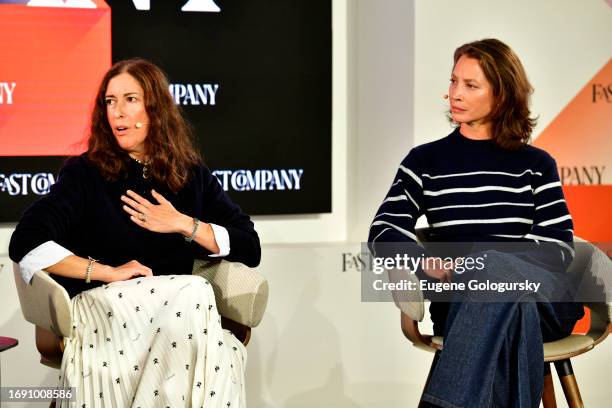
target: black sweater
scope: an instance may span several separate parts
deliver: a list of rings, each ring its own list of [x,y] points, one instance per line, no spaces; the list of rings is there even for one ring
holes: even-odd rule
[[[107,265],[118,266],[134,259],[151,268],[154,275],[181,274],[191,274],[194,258],[204,258],[211,253],[195,243],[187,243],[181,234],[152,232],[135,225],[122,207],[123,203],[120,198],[129,188],[155,204],[150,192],[152,187],[170,201],[177,210],[186,215],[199,218],[203,222],[216,224],[227,228],[230,241],[230,253],[224,259],[240,262],[250,267],[258,266],[260,259],[260,245],[258,236],[250,219],[224,192],[217,180],[204,165],[194,169],[187,185],[177,194],[142,177],[142,166],[131,160],[126,175],[113,182],[106,181],[84,154],[68,160],[60,172],[57,182],[52,187],[50,193],[27,209],[12,235],[9,247],[9,256],[15,262],[20,262],[27,253],[47,241],[54,241],[81,257],[92,257]],[[92,282],[88,286],[83,279],[75,279],[56,276],[57,281],[65,287],[71,297],[82,291],[102,284],[102,282]]]

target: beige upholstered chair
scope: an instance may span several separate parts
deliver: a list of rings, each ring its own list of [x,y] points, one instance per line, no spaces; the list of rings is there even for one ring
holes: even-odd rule
[[[214,291],[219,312],[222,317],[222,326],[230,330],[246,345],[250,338],[251,329],[259,324],[263,316],[268,301],[268,282],[257,271],[239,264],[224,261],[208,262],[196,260],[193,270],[193,274],[202,276],[210,282]],[[70,300],[65,289],[54,280],[48,273],[41,271],[36,272],[30,284],[25,283],[20,273],[18,264],[14,264],[15,281],[24,318],[36,326],[36,343],[41,356],[41,363],[54,368],[60,368],[63,344],[61,338],[70,336],[72,323]]]
[[[580,283],[590,286],[590,290],[596,287],[602,295],[600,302],[585,302],[585,306],[589,308],[591,312],[590,330],[585,334],[573,334],[565,338],[544,344],[545,375],[544,380],[543,404],[545,408],[556,408],[556,403],[549,363],[554,362],[569,408],[584,407],[573,371],[570,359],[591,350],[606,338],[612,328],[612,304],[609,299],[612,294],[612,261],[598,248],[575,236],[576,248],[576,255],[568,270],[569,273],[581,276]],[[438,351],[443,349],[443,337],[421,334],[417,325],[424,319],[424,300],[422,292],[411,292],[409,302],[394,296],[396,306],[401,310],[401,327],[404,334],[416,347],[436,353],[426,382],[428,382],[439,355]],[[426,229],[418,229],[417,234],[420,243],[426,247]]]

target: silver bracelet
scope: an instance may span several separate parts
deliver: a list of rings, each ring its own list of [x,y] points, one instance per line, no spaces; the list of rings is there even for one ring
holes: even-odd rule
[[[92,282],[91,281],[91,272],[92,274],[94,264],[98,261],[97,260],[92,258],[93,257],[88,257],[89,262],[86,271],[85,282],[88,283]]]
[[[184,237],[185,241],[189,243],[193,241],[196,235],[198,228],[199,228],[200,220],[194,217],[193,216],[194,226],[190,237]]]

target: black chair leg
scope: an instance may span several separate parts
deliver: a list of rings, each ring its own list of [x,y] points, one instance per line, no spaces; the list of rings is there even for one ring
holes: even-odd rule
[[[566,359],[555,362],[555,365],[569,408],[583,408],[584,406],[576,380],[572,367],[570,359]]]
[[[421,400],[424,393],[430,381],[432,374],[439,359],[440,351],[436,351],[426,380],[425,384],[422,391]],[[418,407],[419,408],[425,408],[431,406],[424,402],[420,401]]]

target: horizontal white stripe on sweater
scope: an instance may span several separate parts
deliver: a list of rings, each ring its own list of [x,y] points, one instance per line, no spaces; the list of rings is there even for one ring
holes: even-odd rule
[[[499,234],[489,234],[489,235],[497,237],[510,238],[524,238],[524,235],[517,235]]]
[[[406,195],[415,206],[417,210],[420,210],[420,208],[418,204],[417,203],[408,192],[409,191],[404,190],[404,191]]]
[[[554,182],[548,183],[541,186],[537,188],[532,192],[535,194],[537,194],[544,190],[556,187],[561,187],[561,183],[560,181],[556,181]]]
[[[382,213],[378,214],[377,214],[375,218],[377,218],[381,216],[386,215],[394,217],[406,217],[413,218],[412,215],[408,214],[397,214],[385,212]]]
[[[406,196],[402,195],[398,196],[393,196],[385,198],[384,202],[382,203],[396,201],[408,200],[408,198]]]
[[[530,185],[525,185],[525,186],[516,188],[501,186],[482,186],[478,187],[458,188],[453,188],[440,190],[436,191],[424,190],[422,194],[429,196],[436,196],[445,194],[458,193],[464,193],[462,192],[470,193],[486,191],[504,191],[508,192],[519,193],[532,190]]]
[[[375,242],[376,240],[377,239],[385,232],[389,230],[392,230],[390,229],[392,228],[388,227],[384,229],[377,235],[377,236],[372,239],[372,242]]]
[[[445,209],[456,208],[476,208],[480,207],[499,206],[505,205],[516,206],[533,206],[533,203],[522,203],[500,202],[492,202],[494,203],[477,204],[455,205],[451,205],[439,207],[430,208],[429,211],[433,211]]]
[[[525,218],[517,217],[508,217],[506,218],[484,219],[467,219],[446,221],[430,224],[434,227],[438,227],[454,225],[469,224],[484,224],[507,223],[511,222],[518,223],[533,224],[533,220]]]
[[[408,192],[404,190],[405,194],[405,195],[387,197],[383,202],[383,204],[387,202],[410,200],[415,206],[418,211],[420,208],[416,202]]]
[[[574,256],[575,252],[573,248],[566,243],[560,240],[549,237],[531,234],[528,234],[524,236],[527,239],[531,239],[535,241],[540,241],[553,242],[558,244],[566,249]]]
[[[572,218],[570,214],[567,214],[567,215],[544,221],[538,223],[537,225],[542,226],[546,226],[559,223],[569,219],[570,221]]]
[[[408,168],[402,165],[398,166],[401,170],[407,174],[416,181],[418,185],[422,187],[423,186],[422,183],[421,179],[411,170]]]
[[[558,203],[565,203],[565,201],[564,199],[560,199],[558,200],[557,200],[535,207],[535,210],[539,210]]]
[[[422,174],[422,176],[427,178],[434,179],[452,177],[458,177],[465,176],[486,174],[493,175],[502,175],[514,177],[519,177],[527,173],[531,173],[532,174],[541,176],[542,173],[533,171],[528,169],[520,173],[513,173],[493,171],[478,171],[462,173],[456,173],[437,175],[433,176],[428,174]]]
[[[386,221],[378,220],[380,221],[374,221],[371,226],[382,225],[387,225],[392,228],[415,241],[417,241],[416,236],[415,234],[391,223]]]

